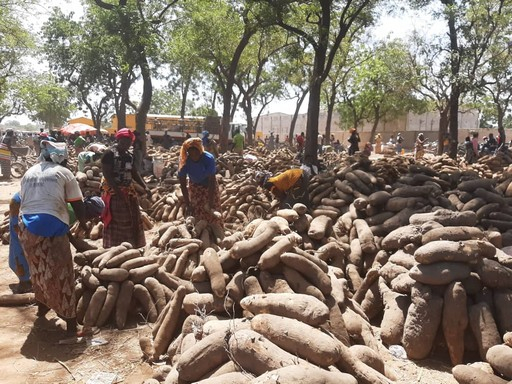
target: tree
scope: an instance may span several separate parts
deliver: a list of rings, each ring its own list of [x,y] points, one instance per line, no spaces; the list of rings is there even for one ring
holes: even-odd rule
[[[33,50],[34,46],[33,38],[30,34],[23,26],[21,19],[22,15],[32,3],[32,1],[26,1],[14,2],[2,0],[0,3],[0,113],[0,121],[8,116],[23,113],[23,107],[18,96],[18,88],[19,82],[23,75],[23,70],[24,58]]]
[[[207,70],[214,77],[216,86],[222,96],[223,105],[222,120],[220,135],[220,146],[223,151],[227,149],[227,141],[232,112],[233,90],[240,60],[244,51],[249,44],[251,38],[260,26],[257,16],[257,4],[251,1],[240,2],[197,0],[197,1],[185,3],[180,17],[185,18],[191,27],[187,29],[189,33],[187,40],[207,63]]]
[[[317,163],[317,141],[322,85],[330,71],[336,54],[342,42],[354,23],[360,23],[367,25],[372,22],[372,12],[378,0],[341,1],[325,0],[317,0],[306,3],[299,1],[280,1],[271,3],[274,18],[277,25],[296,35],[306,43],[313,51],[314,55],[313,70],[309,82],[309,95],[307,121],[307,137],[305,149],[305,163]]]
[[[29,117],[40,122],[44,123],[46,128],[50,130],[62,126],[69,117],[71,113],[72,108],[69,91],[57,82],[55,78],[46,74],[42,74],[29,79],[24,79],[20,87],[20,95],[22,99]]]
[[[503,5],[500,15],[496,16],[495,12],[489,15],[496,26],[495,31],[490,37],[489,42],[489,48],[485,51],[482,63],[476,71],[476,82],[473,92],[475,100],[477,100],[483,114],[489,116],[494,126],[498,128],[501,142],[506,142],[505,126],[506,116],[510,114],[512,95],[512,54],[510,36],[512,31],[510,26],[512,19],[512,5],[507,3]],[[479,10],[485,12],[485,8]]]
[[[438,131],[438,146],[437,150],[439,155],[444,152],[444,140],[448,132],[449,122],[450,88],[450,75],[449,56],[447,50],[443,49],[441,42],[434,40],[427,41],[416,34],[413,34],[410,47],[409,63],[414,72],[418,81],[415,86],[415,90],[433,105],[440,117]]]
[[[189,97],[190,94],[197,94],[198,90],[199,80],[207,78],[207,64],[199,51],[194,48],[189,42],[188,37],[195,33],[192,29],[192,25],[188,23],[186,18],[178,18],[174,23],[173,28],[168,30],[167,40],[162,60],[167,64],[165,67],[169,74],[163,77],[167,78],[169,92],[180,95],[180,106],[177,113],[183,118],[193,106]]]
[[[179,115],[182,108],[182,100],[180,96],[168,89],[158,89],[153,94],[150,112],[154,114],[162,114]],[[188,106],[190,110],[193,106],[193,104],[189,102]]]
[[[360,104],[367,108],[366,116],[368,121],[373,122],[370,138],[374,138],[378,124],[382,120],[390,120],[411,111],[422,112],[426,110],[426,105],[415,95],[414,90],[417,84],[417,79],[408,61],[408,51],[401,41],[397,40],[389,42],[381,42],[374,47],[368,60],[363,61],[355,70],[356,76],[355,87],[359,90]]]
[[[295,133],[295,129],[300,109],[308,94],[309,90],[309,83],[304,80],[310,78],[313,66],[313,57],[312,53],[307,51],[305,47],[306,44],[300,39],[297,38],[296,44],[290,45],[283,50],[276,59],[276,74],[278,79],[286,79],[286,85],[282,93],[289,99],[296,99],[296,104],[289,128],[288,143],[291,147],[293,140]]]
[[[275,69],[276,65],[272,60],[282,50],[290,44],[286,36],[279,30],[269,28],[258,32],[249,47],[245,50],[238,74],[235,80],[237,86],[240,91],[242,98],[241,105],[246,115],[247,127],[248,144],[252,146],[255,131],[253,121],[253,103],[259,94],[260,100],[264,100],[259,112],[257,116],[261,115],[262,111],[271,99],[266,99],[262,93],[268,94],[270,91],[274,97],[281,91],[277,87],[277,74]]]
[[[73,20],[73,15],[64,15],[60,9],[54,8],[50,17],[42,28],[44,41],[43,49],[48,59],[52,71],[61,82],[69,86],[71,92],[76,96],[78,107],[85,105],[89,112],[96,128],[100,129],[102,120],[110,110],[112,100],[116,94],[117,82],[112,86],[112,79],[117,78],[119,65],[115,65],[112,54],[115,49],[110,39],[100,39],[102,27],[100,22],[89,11],[81,22]]]
[[[145,144],[145,127],[147,114],[151,105],[153,91],[152,72],[150,61],[158,56],[160,39],[159,40],[160,27],[165,24],[169,12],[177,1],[156,1],[145,3],[139,1],[135,2],[124,0],[119,0],[117,4],[108,3],[101,0],[93,0],[96,5],[107,12],[109,22],[106,26],[109,36],[118,37],[124,52],[123,57],[126,69],[125,75],[137,68],[142,79],[142,91],[141,100],[136,109],[136,129],[141,135]],[[128,103],[129,86],[125,85],[121,92],[122,104]]]
[[[441,12],[447,23],[448,30],[450,66],[449,130],[450,134],[450,156],[456,159],[458,142],[458,115],[461,96],[474,88],[476,84],[477,71],[482,64],[493,37],[500,25],[498,20],[502,18],[507,5],[505,0],[477,0],[473,1],[451,0],[440,0]],[[433,0],[410,0],[411,4],[417,8],[425,8],[433,3]]]

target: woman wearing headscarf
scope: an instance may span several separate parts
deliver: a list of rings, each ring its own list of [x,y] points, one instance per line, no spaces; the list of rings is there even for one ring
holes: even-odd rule
[[[190,138],[183,143],[180,154],[178,175],[182,192],[187,210],[187,215],[193,215],[197,221],[201,220],[205,220],[223,225],[221,214],[220,193],[216,177],[216,168],[215,159],[212,154],[204,150],[201,138]]]
[[[378,133],[375,138],[375,153],[377,154],[381,154],[382,152],[382,137],[380,133]]]
[[[69,215],[66,203],[70,203],[81,226],[85,228],[85,213],[81,190],[76,179],[71,171],[65,167],[67,160],[67,151],[65,143],[54,143],[43,139],[41,143],[41,161],[27,170],[21,181],[21,200],[20,241],[29,265],[33,289],[38,308],[37,316],[45,316],[48,311],[52,309],[67,322],[67,331],[74,334],[77,330],[76,317],[76,306],[73,264],[68,235],[69,227]]]
[[[359,152],[359,146],[360,138],[356,128],[351,128],[350,131],[351,134],[348,140],[350,144],[348,151],[349,156],[350,155],[354,155],[358,150]]]
[[[106,248],[118,245],[125,241],[129,242],[135,248],[145,247],[145,239],[137,193],[133,185],[133,181],[142,186],[148,195],[151,193],[134,165],[134,157],[129,150],[136,136],[127,128],[123,128],[116,133],[117,143],[105,152],[101,160],[103,176],[102,185],[102,198],[105,204],[105,208],[102,218],[104,224],[103,235],[103,247]]]
[[[424,133],[419,133],[416,140],[415,145],[415,160],[419,160],[423,158],[425,152],[424,147],[425,144],[428,139],[424,137]]]

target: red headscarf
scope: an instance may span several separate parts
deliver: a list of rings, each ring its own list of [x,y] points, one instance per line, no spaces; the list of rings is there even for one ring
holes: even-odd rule
[[[134,133],[129,129],[127,128],[123,128],[119,130],[118,131],[115,136],[116,139],[125,138],[130,138],[132,144],[135,139],[135,137]]]

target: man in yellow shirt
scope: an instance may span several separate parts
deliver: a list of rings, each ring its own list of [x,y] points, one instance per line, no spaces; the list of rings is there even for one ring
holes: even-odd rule
[[[309,195],[308,191],[309,179],[307,174],[301,169],[291,169],[272,177],[268,174],[261,174],[256,176],[261,186],[271,191],[274,196],[279,199],[281,208],[289,207],[290,208],[296,203],[302,203],[309,207]]]

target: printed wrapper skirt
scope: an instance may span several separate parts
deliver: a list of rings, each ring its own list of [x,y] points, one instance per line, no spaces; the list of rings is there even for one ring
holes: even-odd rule
[[[55,311],[60,317],[67,318],[72,318],[76,317],[75,280],[74,274],[72,257],[69,240],[67,235],[52,237],[45,237],[34,235],[25,228],[21,230],[20,240],[29,265],[33,289],[35,294],[35,299]]]

